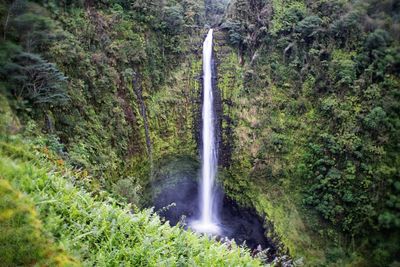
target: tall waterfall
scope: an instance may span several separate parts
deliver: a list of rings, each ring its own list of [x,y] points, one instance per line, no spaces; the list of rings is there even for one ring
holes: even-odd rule
[[[200,232],[213,233],[218,233],[219,231],[217,217],[213,212],[213,200],[214,184],[217,168],[217,157],[214,118],[214,114],[212,84],[212,57],[213,35],[213,31],[211,28],[203,44],[203,95],[202,118],[202,172],[201,189],[200,204],[201,216],[199,221],[197,221],[192,225],[194,229]]]

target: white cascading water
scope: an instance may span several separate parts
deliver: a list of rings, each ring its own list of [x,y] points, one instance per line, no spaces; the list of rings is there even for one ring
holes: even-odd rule
[[[192,226],[196,231],[206,233],[217,234],[219,231],[218,222],[215,214],[213,214],[213,203],[214,181],[216,174],[217,166],[216,145],[214,121],[213,96],[212,87],[212,55],[213,35],[213,31],[211,28],[203,44],[203,97],[202,118],[203,122],[202,133],[202,175],[201,188],[200,205],[201,215],[200,219],[192,224]]]

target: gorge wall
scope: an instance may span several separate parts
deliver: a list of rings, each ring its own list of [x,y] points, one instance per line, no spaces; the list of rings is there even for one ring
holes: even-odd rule
[[[10,134],[16,132],[58,154],[64,161],[81,170],[84,177],[91,177],[91,191],[96,192],[104,188],[139,206],[146,202],[145,191],[151,184],[152,169],[170,156],[188,155],[194,158],[198,157],[201,123],[201,46],[208,26],[215,26],[215,93],[218,97],[217,110],[218,116],[220,180],[227,195],[242,205],[256,208],[273,230],[274,238],[282,243],[282,250],[312,266],[330,265],[393,266],[399,261],[399,133],[399,4],[395,1],[327,1],[239,0],[231,1],[226,12],[223,4],[213,12],[201,1],[116,1],[2,1],[0,10],[3,21],[0,61],[2,82],[2,93],[20,122],[4,128]],[[40,68],[49,76],[40,92],[30,87],[31,71]]]

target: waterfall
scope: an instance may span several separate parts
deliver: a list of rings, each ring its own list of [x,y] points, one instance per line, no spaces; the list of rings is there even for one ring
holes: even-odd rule
[[[212,83],[212,57],[213,31],[211,28],[203,44],[203,95],[202,118],[202,168],[200,205],[201,215],[200,220],[196,221],[192,226],[196,231],[216,234],[219,232],[217,216],[214,214],[213,203],[214,184],[217,168],[217,156],[214,119],[215,117],[214,113]]]

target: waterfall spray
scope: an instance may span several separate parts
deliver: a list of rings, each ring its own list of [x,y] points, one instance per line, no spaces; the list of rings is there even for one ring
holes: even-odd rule
[[[213,105],[214,103],[212,87],[212,56],[213,34],[213,30],[210,29],[203,45],[203,87],[202,128],[202,172],[200,205],[201,215],[200,219],[192,224],[192,226],[196,231],[201,232],[217,234],[219,232],[218,221],[217,217],[214,213],[213,201],[214,185],[217,168],[217,157],[214,118],[215,118]]]

